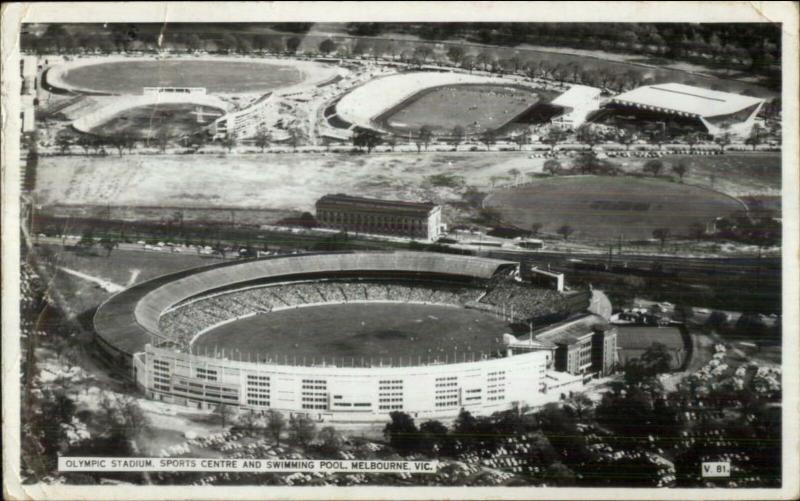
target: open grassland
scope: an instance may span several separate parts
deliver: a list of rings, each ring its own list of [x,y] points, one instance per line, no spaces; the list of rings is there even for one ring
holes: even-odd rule
[[[275,217],[264,216],[262,224],[274,222],[285,216],[287,211],[313,211],[314,202],[326,193],[347,193],[384,198],[410,200],[429,200],[446,205],[444,216],[446,223],[458,223],[475,216],[464,208],[463,200],[469,186],[485,193],[513,183],[515,171],[520,173],[517,182],[540,181],[527,176],[541,174],[544,158],[530,158],[527,152],[480,152],[374,153],[367,155],[299,153],[295,154],[189,155],[135,155],[98,157],[72,156],[41,157],[37,172],[37,202],[45,206],[61,204],[101,207],[166,207],[171,213],[178,208],[226,208],[271,209]],[[716,190],[732,196],[780,194],[781,179],[780,156],[775,154],[729,154],[712,157],[685,157],[690,164],[685,183]],[[625,171],[641,172],[643,161],[631,161],[621,165]],[[683,157],[666,156],[664,160],[664,174],[670,174],[670,166]],[[653,181],[677,190],[683,190],[677,183]],[[561,160],[567,166],[570,160]]]

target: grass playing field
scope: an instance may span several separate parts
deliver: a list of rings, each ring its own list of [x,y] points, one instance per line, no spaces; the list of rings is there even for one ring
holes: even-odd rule
[[[452,360],[455,353],[459,354],[459,361],[465,352],[490,354],[501,348],[502,333],[511,331],[505,322],[480,311],[453,307],[400,303],[364,303],[355,304],[325,305],[283,310],[256,316],[223,325],[199,337],[194,346],[201,351],[225,348],[227,353],[236,348],[243,353],[260,354],[282,362],[285,356],[290,363],[296,358],[296,362],[336,358],[359,366],[362,356],[368,364],[370,357],[377,362],[378,357],[383,357],[386,364],[392,356],[395,362],[402,356],[405,364],[436,358]]]
[[[141,139],[154,138],[165,132],[168,137],[179,137],[191,134],[199,130],[224,114],[222,110],[210,107],[188,103],[167,103],[155,105],[143,106],[125,110],[115,115],[102,124],[92,129],[90,133],[105,136],[110,136],[120,134],[128,134]]]
[[[612,241],[621,235],[626,239],[653,239],[653,230],[667,227],[673,236],[688,234],[690,224],[697,223],[704,225],[716,217],[729,215],[744,208],[740,202],[723,194],[694,186],[649,178],[586,176],[567,176],[541,179],[521,187],[502,190],[487,197],[485,206],[497,209],[504,220],[521,228],[530,228],[535,223],[541,223],[543,231],[554,232],[563,225],[568,225],[575,230],[575,236],[581,237],[604,238]]]
[[[680,330],[676,327],[646,327],[637,326],[633,327],[619,327],[618,332],[619,362],[623,364],[631,359],[640,357],[655,341],[666,345],[673,354],[673,367],[677,368],[681,365],[686,355],[686,348]]]
[[[450,134],[454,127],[462,126],[467,134],[477,134],[502,127],[538,101],[540,97],[529,89],[520,86],[476,84],[460,84],[432,88],[420,92],[389,110],[376,119],[384,126],[400,134],[418,130],[421,126],[428,125],[437,135]]]
[[[66,83],[79,88],[111,93],[130,94],[140,94],[143,87],[153,86],[162,87],[205,87],[209,93],[230,93],[263,92],[299,83],[303,80],[304,76],[301,71],[290,65],[266,64],[260,62],[205,60],[183,60],[141,60],[108,62],[83,66],[71,69],[61,77]]]

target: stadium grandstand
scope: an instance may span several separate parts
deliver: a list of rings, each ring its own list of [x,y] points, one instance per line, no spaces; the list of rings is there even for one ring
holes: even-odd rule
[[[414,252],[378,252],[370,253],[325,253],[287,256],[220,264],[176,273],[133,286],[112,297],[98,309],[94,321],[98,344],[112,359],[131,368],[131,376],[149,397],[203,408],[223,403],[258,410],[273,408],[289,412],[306,412],[323,421],[380,422],[390,410],[403,410],[419,417],[452,418],[463,407],[478,415],[508,408],[512,402],[547,403],[565,391],[579,390],[584,378],[607,373],[603,365],[593,372],[582,366],[578,372],[562,370],[556,343],[550,343],[547,349],[505,352],[500,341],[509,335],[497,329],[519,332],[530,324],[542,326],[537,332],[547,332],[546,325],[596,317],[590,312],[592,292],[568,290],[562,293],[521,280],[517,262],[474,257]],[[223,326],[237,330],[237,322],[260,319],[273,330],[281,313],[301,310],[312,315],[315,308],[345,308],[352,304],[367,314],[373,306],[410,305],[424,309],[421,320],[408,320],[412,336],[379,330],[368,346],[391,343],[394,357],[354,357],[348,350],[351,342],[363,354],[361,340],[326,320],[313,334],[319,340],[313,342],[306,332],[284,333],[291,344],[274,343],[264,329],[251,331],[264,337],[268,351],[245,352],[245,347],[232,342],[210,351],[195,348],[197,340]],[[438,330],[416,334],[416,322],[450,322],[448,315],[472,311],[465,329],[453,329],[446,335]],[[308,342],[332,344],[341,356],[299,357]],[[548,391],[548,381],[558,381],[558,392]],[[615,357],[615,348],[608,344],[605,356]],[[369,320],[381,324],[380,315]],[[481,317],[496,319],[483,324]],[[482,331],[477,325],[492,325]],[[498,350],[482,350],[497,345]]]
[[[745,137],[750,133],[756,117],[765,101],[761,98],[718,91],[676,83],[665,83],[656,85],[643,86],[613,97],[596,116],[592,117],[592,121],[617,125],[628,122],[659,124],[666,132],[676,135],[682,132],[701,131],[713,136],[729,133],[734,136]]]

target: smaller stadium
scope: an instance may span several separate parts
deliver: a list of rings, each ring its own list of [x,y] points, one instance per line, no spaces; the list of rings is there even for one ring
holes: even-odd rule
[[[449,137],[455,127],[462,127],[466,136],[492,132],[499,133],[528,116],[537,103],[551,101],[564,92],[550,85],[530,82],[520,78],[505,78],[457,72],[419,71],[396,74],[375,78],[347,93],[336,104],[331,122],[345,128],[357,127],[400,135],[416,135],[421,127],[426,126],[439,137]]]
[[[107,356],[132,370],[132,377],[149,397],[199,407],[226,404],[257,410],[272,408],[287,412],[306,412],[321,420],[373,423],[383,420],[390,410],[403,410],[419,417],[453,418],[462,407],[480,415],[507,408],[515,401],[540,405],[580,389],[586,380],[611,373],[616,363],[616,329],[608,323],[611,305],[599,291],[563,289],[563,278],[530,270],[515,262],[465,256],[412,252],[305,254],[222,264],[180,272],[138,284],[113,296],[97,310],[94,320],[97,342]]]

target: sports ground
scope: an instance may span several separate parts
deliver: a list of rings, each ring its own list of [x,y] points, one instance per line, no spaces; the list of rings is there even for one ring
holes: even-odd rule
[[[660,228],[669,229],[672,235],[687,235],[691,225],[696,223],[704,226],[717,217],[726,216],[744,209],[744,205],[736,199],[715,191],[679,183],[650,178],[621,176],[614,177],[592,176],[568,176],[541,179],[525,186],[498,191],[487,197],[484,206],[496,209],[506,222],[528,230],[535,223],[542,224],[542,231],[553,232],[567,224],[575,230],[575,236],[614,240],[622,235],[625,239],[653,239],[653,231]]]
[[[619,327],[618,331],[619,363],[623,364],[631,359],[640,357],[655,342],[664,344],[673,355],[673,368],[678,368],[683,362],[687,354],[686,346],[680,330],[676,327],[645,327],[636,326],[632,327]]]
[[[200,336],[194,343],[195,349],[213,351],[215,347],[266,356],[282,362],[285,357],[296,362],[337,358],[350,364],[350,357],[358,366],[362,357],[376,361],[381,356],[387,364],[391,356],[397,362],[400,356],[412,363],[438,357],[444,362],[446,355],[452,361],[453,353],[490,354],[501,348],[502,334],[510,330],[506,323],[481,311],[448,306],[401,303],[351,303],[322,305],[275,311],[222,325]]]
[[[425,89],[387,111],[375,120],[382,126],[400,135],[427,125],[435,133],[449,135],[454,127],[463,127],[466,134],[479,134],[488,130],[495,130],[505,125],[521,114],[539,100],[539,96],[529,88],[520,86],[487,84],[460,84]]]
[[[60,77],[61,81],[70,86],[81,89],[116,94],[140,94],[143,87],[204,87],[210,93],[240,93],[263,92],[300,83],[305,77],[302,71],[291,65],[269,64],[257,61],[207,60],[136,60],[103,62],[75,67],[64,72]]]
[[[163,103],[127,109],[114,115],[106,121],[90,130],[93,135],[110,136],[122,134],[128,134],[141,139],[156,137],[165,132],[168,137],[178,137],[193,134],[225,113],[221,110],[197,104],[185,103]]]

